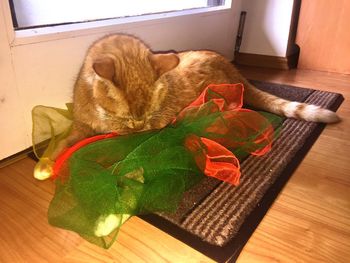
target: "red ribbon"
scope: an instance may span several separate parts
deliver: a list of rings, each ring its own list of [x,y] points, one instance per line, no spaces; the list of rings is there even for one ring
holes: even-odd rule
[[[61,169],[66,161],[67,160],[72,156],[72,154],[81,148],[91,143],[96,141],[114,137],[118,135],[117,133],[110,133],[106,134],[98,135],[92,137],[86,138],[78,142],[72,146],[68,148],[63,152],[59,155],[55,162],[53,169],[53,173],[52,178],[55,179],[57,178]]]

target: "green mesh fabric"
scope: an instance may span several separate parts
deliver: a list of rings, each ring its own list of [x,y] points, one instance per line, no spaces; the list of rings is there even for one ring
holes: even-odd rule
[[[103,140],[86,146],[75,153],[69,160],[69,176],[63,180],[57,179],[55,196],[49,207],[49,222],[56,226],[75,231],[90,241],[103,247],[108,247],[114,239],[115,232],[105,237],[95,237],[96,225],[101,215],[120,214],[134,215],[159,211],[165,211],[170,212],[175,211],[184,191],[199,181],[203,176],[196,166],[185,147],[176,145],[181,139],[176,133],[174,129],[166,129],[157,134],[151,133],[132,135]]]
[[[64,164],[59,171],[59,176],[56,182],[56,192],[50,204],[48,213],[49,223],[55,226],[74,231],[90,242],[105,248],[109,247],[116,238],[119,228],[129,216],[155,212],[174,212],[182,198],[184,192],[199,182],[210,169],[216,169],[220,171],[221,167],[231,167],[236,165],[230,163],[226,166],[226,160],[235,155],[239,160],[250,154],[263,154],[269,150],[274,135],[271,123],[275,125],[281,122],[281,118],[271,114],[261,114],[249,110],[241,109],[243,88],[238,93],[235,103],[215,88],[210,89],[202,103],[195,103],[180,113],[176,121],[162,130],[139,133],[105,139],[91,143],[77,150]],[[105,234],[97,232],[100,222],[107,224],[111,218],[114,230]],[[223,151],[220,147],[214,151],[210,148],[219,144],[230,150]],[[221,156],[227,151],[232,151],[232,156]],[[213,152],[218,156],[207,158]]]

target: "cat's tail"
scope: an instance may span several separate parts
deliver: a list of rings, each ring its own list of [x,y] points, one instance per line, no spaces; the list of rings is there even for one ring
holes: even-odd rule
[[[329,123],[335,123],[341,120],[338,115],[334,112],[330,110],[322,108],[318,106],[309,104],[286,100],[260,90],[248,82],[244,81],[245,92],[244,97],[244,102],[250,105],[259,109],[263,110],[283,116],[314,122]]]

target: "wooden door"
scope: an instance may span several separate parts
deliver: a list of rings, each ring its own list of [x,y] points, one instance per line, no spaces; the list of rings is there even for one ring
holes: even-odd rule
[[[296,41],[300,48],[300,54],[298,68],[334,72],[350,74],[350,0],[302,0]]]

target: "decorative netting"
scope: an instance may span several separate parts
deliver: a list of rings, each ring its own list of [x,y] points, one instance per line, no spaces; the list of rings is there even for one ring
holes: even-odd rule
[[[55,163],[52,176],[56,179],[56,191],[48,211],[49,223],[55,226],[74,231],[89,241],[102,247],[107,248],[113,243],[120,227],[129,216],[157,212],[174,212],[182,198],[184,192],[201,181],[204,176],[212,176],[234,185],[238,184],[240,175],[239,162],[249,154],[260,155],[265,154],[270,148],[276,133],[272,127],[281,122],[281,118],[275,115],[257,112],[242,108],[243,86],[239,84],[229,84],[225,85],[211,85],[201,94],[199,98],[181,112],[171,124],[161,130],[143,132],[120,136],[114,134],[100,135],[80,142],[62,154]],[[33,109],[33,140],[34,144],[51,137],[50,145],[42,156],[43,163],[59,139],[67,135],[71,124],[65,121],[65,128],[57,124],[62,118],[57,121],[51,120],[52,113],[47,114],[40,105],[39,110]],[[63,117],[69,116],[69,111],[59,110]],[[41,134],[50,134],[37,139],[36,137],[39,130]],[[49,112],[54,108],[47,107]]]

